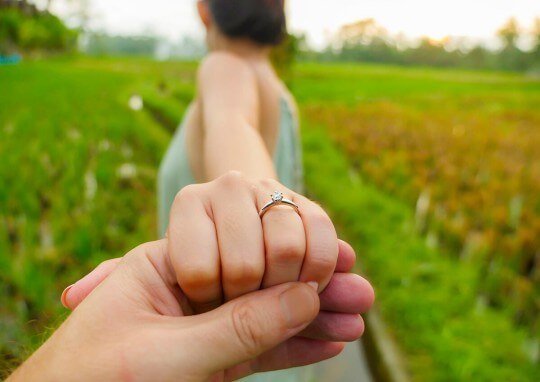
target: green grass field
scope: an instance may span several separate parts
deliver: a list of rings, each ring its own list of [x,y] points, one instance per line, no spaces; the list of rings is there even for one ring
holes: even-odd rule
[[[415,381],[479,380],[537,381],[540,377],[538,321],[538,268],[533,261],[531,274],[523,272],[521,261],[530,268],[527,245],[538,245],[522,227],[534,227],[540,216],[536,191],[539,157],[535,150],[540,128],[540,82],[519,75],[393,67],[301,64],[291,85],[302,109],[307,187],[311,197],[322,202],[338,222],[341,235],[353,243],[361,256],[359,268],[369,276],[377,289],[378,307],[406,357],[406,364]],[[154,192],[157,168],[173,130],[192,96],[195,63],[158,63],[140,60],[78,58],[31,62],[0,68],[0,320],[0,360],[6,368],[29,353],[66,314],[58,301],[62,289],[104,259],[120,256],[139,243],[156,238]],[[516,227],[489,225],[488,214],[473,232],[489,230],[495,238],[486,252],[462,257],[464,241],[459,232],[445,235],[460,210],[450,210],[449,201],[461,200],[460,194],[435,191],[450,189],[458,180],[448,177],[420,178],[416,175],[434,163],[447,169],[431,157],[417,160],[410,153],[448,143],[457,126],[459,132],[478,131],[471,142],[481,145],[484,155],[498,154],[501,143],[510,142],[508,149],[525,153],[515,160],[519,170],[494,170],[489,174],[498,181],[481,184],[503,199],[517,189],[523,200]],[[414,204],[427,183],[435,196],[423,219],[426,226],[420,229]],[[127,106],[131,94],[142,94],[146,108],[136,113]],[[495,249],[513,238],[517,241],[507,262]],[[471,158],[468,145],[450,144],[447,151]],[[495,187],[508,182],[518,174],[520,180],[514,188]],[[479,168],[477,162],[459,162],[460,169]],[[452,212],[439,217],[440,205]],[[463,216],[477,216],[471,209],[462,211]],[[451,164],[452,158],[438,153]]]

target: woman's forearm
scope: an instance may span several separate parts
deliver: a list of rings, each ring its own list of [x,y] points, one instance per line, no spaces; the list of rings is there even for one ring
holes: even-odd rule
[[[249,177],[258,178],[272,178],[277,179],[271,156],[260,134],[260,104],[257,79],[251,67],[243,60],[232,54],[216,52],[208,56],[201,65],[198,76],[199,94],[199,102],[202,112],[202,121],[204,128],[204,167],[206,180],[211,181],[230,171],[236,170]]]
[[[228,126],[223,126],[211,129],[206,135],[204,145],[204,156],[206,179],[208,181],[215,179],[228,172],[234,170],[238,171],[249,177],[258,178],[270,178],[277,179],[277,175],[271,158],[262,138],[257,130],[244,121],[240,121],[227,123]]]

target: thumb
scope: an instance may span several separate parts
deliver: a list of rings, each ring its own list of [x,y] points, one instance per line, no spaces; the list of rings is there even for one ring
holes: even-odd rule
[[[316,318],[320,308],[320,302],[316,291],[318,286],[316,283],[304,283],[296,282],[281,285],[249,294],[234,300],[213,311],[197,316],[190,317],[191,320],[200,320],[197,325],[195,321],[186,333],[190,336],[189,343],[193,344],[192,350],[196,355],[196,368],[211,375],[247,361],[253,360],[263,353],[273,348],[297,334]]]
[[[67,287],[63,292],[61,296],[61,303],[68,309],[73,310],[100,284],[114,271],[122,259],[120,258],[108,260],[103,262],[91,272],[75,283]]]

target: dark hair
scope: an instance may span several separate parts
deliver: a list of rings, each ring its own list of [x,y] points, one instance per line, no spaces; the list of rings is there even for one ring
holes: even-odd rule
[[[214,20],[218,27],[225,35],[235,38],[245,37],[257,43],[264,45],[279,45],[285,37],[287,28],[284,7],[284,0],[206,0],[208,4]]]

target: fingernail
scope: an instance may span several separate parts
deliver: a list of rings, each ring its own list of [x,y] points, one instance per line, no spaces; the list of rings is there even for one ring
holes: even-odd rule
[[[283,292],[280,296],[281,307],[288,326],[290,329],[294,329],[306,324],[314,318],[318,309],[313,293],[311,292],[301,284],[298,284]]]
[[[64,307],[68,309],[69,309],[68,305],[67,304],[67,295],[69,291],[73,286],[74,285],[71,285],[64,289],[64,290],[62,293],[61,298],[61,302]]]
[[[318,292],[319,283],[318,285],[318,283],[314,281],[309,281],[311,282],[307,282],[308,286],[309,286],[317,292]]]

